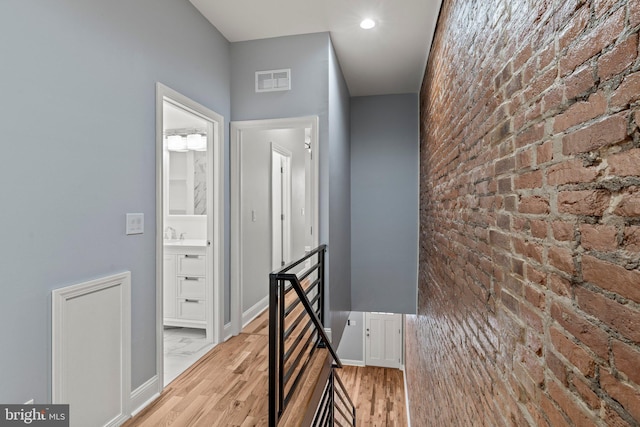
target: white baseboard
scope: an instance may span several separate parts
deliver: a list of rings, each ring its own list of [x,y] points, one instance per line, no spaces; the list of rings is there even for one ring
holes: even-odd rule
[[[131,415],[134,416],[140,412],[156,399],[160,395],[159,391],[158,376],[155,375],[135,390],[131,392],[129,407],[133,409]]]
[[[404,382],[405,402],[406,407],[407,427],[411,427],[410,411],[409,402],[408,388],[407,383],[407,378],[406,371],[404,368],[404,364],[403,367],[403,374]]]
[[[225,342],[233,336],[232,325],[232,323],[228,323],[224,325],[223,332],[223,336],[222,341]]]
[[[360,360],[342,359],[341,360],[342,364],[347,366],[351,366],[364,367],[366,366],[364,361]]]
[[[326,335],[329,340],[329,342],[333,345],[332,335],[332,331],[331,328],[324,328],[324,331]]]
[[[246,327],[249,323],[261,314],[264,310],[268,308],[269,300],[269,295],[268,295],[242,314],[242,328]]]

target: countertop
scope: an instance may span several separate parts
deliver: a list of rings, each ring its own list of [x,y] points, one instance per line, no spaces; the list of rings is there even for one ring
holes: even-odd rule
[[[173,239],[169,240],[165,239],[164,244],[165,246],[178,247],[206,247],[207,243],[205,239]]]

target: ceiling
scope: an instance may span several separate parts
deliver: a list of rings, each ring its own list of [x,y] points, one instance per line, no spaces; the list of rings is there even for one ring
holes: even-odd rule
[[[230,42],[321,32],[329,32],[351,95],[360,96],[402,93],[417,93],[420,87],[440,7],[440,0],[227,0],[189,0]],[[371,30],[360,29],[359,24],[363,18],[371,18],[378,24]]]

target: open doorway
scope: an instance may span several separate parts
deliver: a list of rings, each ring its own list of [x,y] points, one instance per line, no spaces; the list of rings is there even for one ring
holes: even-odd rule
[[[305,252],[318,245],[318,119],[313,117],[236,122],[231,123],[231,318],[233,334],[238,334],[242,328],[268,307],[268,274],[284,264],[303,256]]]
[[[160,390],[220,341],[224,317],[223,294],[223,193],[222,184],[223,154],[223,118],[218,114],[158,83],[157,90],[157,247],[157,354]]]

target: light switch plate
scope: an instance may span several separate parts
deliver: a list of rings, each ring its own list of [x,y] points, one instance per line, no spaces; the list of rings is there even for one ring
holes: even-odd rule
[[[144,232],[144,213],[126,213],[126,235],[143,234]]]

